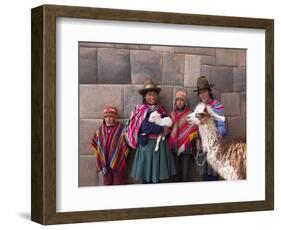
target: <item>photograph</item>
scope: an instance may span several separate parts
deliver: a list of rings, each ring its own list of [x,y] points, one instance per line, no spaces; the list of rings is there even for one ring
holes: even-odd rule
[[[274,210],[274,19],[172,12],[163,12],[60,5],[43,5],[31,9],[31,115],[32,148],[31,155],[31,220],[43,224],[56,224],[154,218]]]
[[[79,187],[90,186],[125,185],[143,184],[241,180],[247,179],[246,116],[246,90],[247,50],[237,48],[177,46],[138,44],[104,43],[84,41],[79,41],[78,45],[79,53],[79,96],[79,154]]]

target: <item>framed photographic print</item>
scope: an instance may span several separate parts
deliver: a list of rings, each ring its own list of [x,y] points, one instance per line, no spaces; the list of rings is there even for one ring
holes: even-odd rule
[[[250,211],[270,210],[274,208],[274,92],[273,72],[274,56],[274,21],[270,19],[247,18],[155,12],[49,5],[44,5],[32,9],[32,202],[31,219],[42,224],[53,224],[194,215]]]

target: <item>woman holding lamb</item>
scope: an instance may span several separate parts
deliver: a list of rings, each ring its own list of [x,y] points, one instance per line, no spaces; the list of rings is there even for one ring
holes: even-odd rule
[[[143,102],[141,105],[137,105],[135,109],[131,114],[131,116],[126,126],[126,130],[125,137],[128,144],[131,148],[136,149],[136,153],[134,158],[131,176],[136,180],[145,183],[157,183],[162,182],[167,179],[176,174],[175,166],[172,154],[169,149],[167,139],[168,138],[157,138],[161,135],[163,137],[169,135],[169,127],[158,125],[150,119],[149,122],[150,115],[155,111],[163,117],[167,117],[165,109],[160,105],[157,104],[157,97],[161,90],[156,84],[151,81],[146,81],[144,84],[144,88],[139,91],[139,94],[143,96]]]

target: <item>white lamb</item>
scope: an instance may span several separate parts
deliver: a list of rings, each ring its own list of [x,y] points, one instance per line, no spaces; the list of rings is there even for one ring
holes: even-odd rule
[[[159,112],[155,111],[151,113],[149,118],[149,122],[152,122],[160,126],[164,126],[171,127],[172,125],[172,121],[170,117],[167,117],[161,118],[161,114]],[[165,138],[165,136],[161,135],[159,135],[157,139],[155,150],[156,151],[158,151],[159,147],[159,144],[161,139],[164,140]]]

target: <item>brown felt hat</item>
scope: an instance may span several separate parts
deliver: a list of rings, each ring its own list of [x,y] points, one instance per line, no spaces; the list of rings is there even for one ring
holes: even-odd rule
[[[194,92],[197,92],[203,89],[209,89],[215,85],[213,84],[209,84],[209,83],[208,79],[204,76],[200,76],[199,78],[198,76],[197,83],[197,89],[194,90]]]
[[[160,94],[161,88],[156,85],[157,84],[150,80],[147,81],[146,82],[145,80],[143,89],[139,90],[139,94],[140,94],[144,96],[147,92],[154,91],[158,94],[159,92]]]

